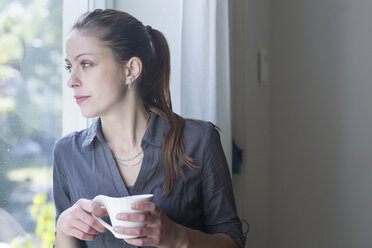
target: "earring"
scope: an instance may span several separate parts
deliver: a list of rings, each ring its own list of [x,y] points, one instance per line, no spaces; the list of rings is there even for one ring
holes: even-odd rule
[[[132,78],[129,78],[128,90],[130,91],[131,89],[132,84],[133,80]]]

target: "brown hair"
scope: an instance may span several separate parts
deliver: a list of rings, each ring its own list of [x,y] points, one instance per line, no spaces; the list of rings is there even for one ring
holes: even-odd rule
[[[108,9],[105,10],[97,9],[81,16],[79,20],[74,24],[73,29],[85,31],[89,32],[94,35],[112,50],[116,60],[120,63],[124,63],[134,56],[140,58],[143,64],[143,70],[140,77],[139,88],[145,108],[156,113],[166,119],[170,121],[171,127],[162,142],[162,147],[164,158],[164,174],[163,195],[168,195],[171,191],[173,186],[174,180],[181,176],[185,176],[177,161],[183,162],[188,168],[192,169],[197,168],[192,159],[184,153],[184,143],[182,135],[185,119],[173,112],[172,107],[169,85],[170,67],[170,54],[168,44],[162,33],[148,26],[145,27],[140,21],[127,13],[121,11]]]

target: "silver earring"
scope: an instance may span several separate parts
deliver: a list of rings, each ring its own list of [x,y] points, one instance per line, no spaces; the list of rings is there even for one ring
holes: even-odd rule
[[[131,90],[132,82],[133,82],[132,78],[129,78],[128,90],[130,91]]]

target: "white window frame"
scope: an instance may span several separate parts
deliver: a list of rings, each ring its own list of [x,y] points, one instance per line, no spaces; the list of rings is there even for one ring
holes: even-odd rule
[[[62,136],[72,132],[77,131],[84,129],[88,127],[91,121],[90,119],[84,118],[81,114],[80,110],[73,98],[73,94],[72,90],[68,87],[66,83],[69,77],[68,73],[64,70],[63,77],[63,83],[62,92],[63,96],[62,101],[63,101],[62,105],[63,107],[62,111],[63,115],[62,132]],[[109,8],[113,8],[114,3],[113,0],[63,0],[63,58],[65,55],[65,41],[70,31],[72,26],[82,13],[99,8],[104,9]]]

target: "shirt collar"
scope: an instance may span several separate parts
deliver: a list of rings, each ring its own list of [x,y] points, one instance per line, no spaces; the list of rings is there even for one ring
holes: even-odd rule
[[[92,123],[90,127],[87,129],[87,133],[84,141],[82,145],[83,148],[89,145],[93,142],[93,141],[96,136],[99,140],[103,141],[103,137],[102,133],[101,122],[100,118],[96,118]]]
[[[145,133],[142,140],[141,146],[146,142],[152,145],[156,146],[161,147],[163,139],[167,125],[166,124],[166,120],[154,112],[150,112],[150,119]],[[96,136],[101,142],[104,142],[101,125],[101,118],[96,118],[91,125],[87,130],[87,134],[83,143],[81,147],[86,147],[92,143]]]
[[[166,124],[166,120],[157,114],[153,112],[150,112],[150,119],[148,125],[148,126],[142,140],[142,143],[146,142],[152,145],[160,147],[162,146],[163,137],[164,137],[167,125]]]

